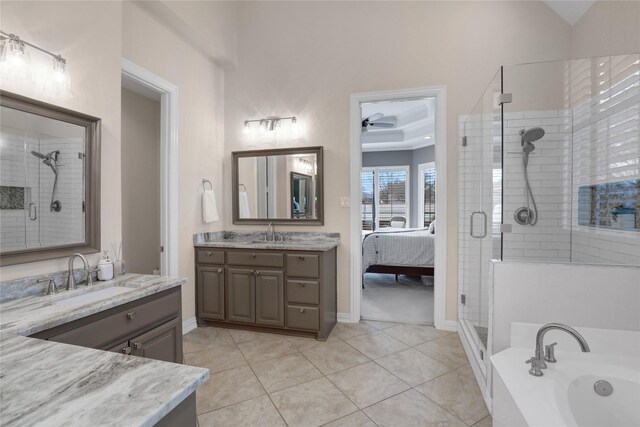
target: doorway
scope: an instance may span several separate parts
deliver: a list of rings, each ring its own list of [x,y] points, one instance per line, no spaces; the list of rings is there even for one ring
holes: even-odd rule
[[[178,90],[176,86],[126,59],[122,60],[123,114],[131,114],[145,119],[145,126],[138,122],[136,130],[125,126],[125,121],[133,126],[132,120],[123,117],[122,153],[123,221],[123,254],[133,259],[125,260],[128,272],[158,274],[173,277],[178,276],[178,138],[177,134],[178,118]],[[147,221],[145,231],[141,232],[135,225]],[[133,111],[136,106],[144,109],[144,113]],[[138,168],[142,173],[138,174],[133,169]],[[140,255],[141,249],[148,252]],[[134,187],[131,192],[127,185]],[[131,158],[123,158],[129,154]],[[134,131],[140,131],[137,136]]]
[[[370,237],[380,241],[376,234],[407,234],[413,238],[430,230],[423,222],[438,217],[438,228],[446,231],[446,168],[445,87],[432,87],[405,90],[352,94],[351,99],[351,133],[350,137],[351,201],[350,239],[351,247],[351,312],[348,321],[357,322],[362,318],[371,317],[368,302],[363,303],[368,285],[373,287],[383,281],[382,290],[390,296],[377,298],[379,308],[385,306],[398,317],[379,320],[434,324],[439,329],[455,330],[455,323],[446,324],[444,316],[446,276],[446,233],[433,234],[432,262],[394,263],[392,259],[376,259],[381,264],[372,264],[368,254],[379,252],[380,247],[368,248],[364,241]],[[392,296],[393,286],[419,289],[431,286],[432,291],[431,304],[427,301],[417,310],[431,315],[413,320],[398,316],[403,312],[402,297]],[[424,110],[417,108],[395,117],[385,111],[392,103],[423,104],[426,99],[431,106],[432,130],[426,133],[409,124],[412,114],[423,114]],[[381,156],[390,161],[390,154],[399,135],[403,133],[403,151],[411,151],[429,146],[433,151],[431,159],[397,159],[391,164],[377,166],[369,164],[365,157]],[[433,186],[438,197],[438,202],[431,213],[425,210],[425,199],[430,201],[430,196],[425,193],[424,182],[420,184],[419,174],[428,163],[434,163],[433,172],[444,179],[436,180]],[[372,128],[388,129],[387,134],[370,132],[368,138],[362,136]],[[371,180],[369,200],[365,196],[367,179]]]

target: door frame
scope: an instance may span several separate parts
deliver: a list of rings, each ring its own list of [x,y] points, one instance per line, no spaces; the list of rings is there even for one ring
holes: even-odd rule
[[[445,320],[447,273],[446,255],[447,251],[447,182],[446,85],[408,89],[360,93],[353,93],[350,98],[350,260],[350,307],[349,322],[356,323],[360,321],[361,309],[362,269],[362,226],[360,218],[361,190],[360,175],[362,164],[362,148],[361,144],[362,124],[361,103],[422,98],[435,98],[436,109],[435,114],[436,129],[435,136],[435,157],[437,181],[436,190],[439,200],[436,206],[436,215],[440,232],[436,233],[434,263],[436,273],[434,279],[434,324],[437,329],[446,330],[455,330],[452,321],[450,326]]]
[[[420,214],[419,219],[420,228],[424,222],[424,214],[423,210],[424,206],[424,182],[423,175],[425,170],[428,169],[435,168],[435,162],[427,162],[418,164],[418,210]],[[436,172],[436,187],[437,185],[437,170]],[[437,203],[436,208],[437,210]],[[436,195],[437,198],[437,192]]]
[[[122,57],[121,64],[121,75],[160,95],[160,227],[160,242],[164,249],[160,254],[161,274],[165,276],[178,277],[178,208],[179,204],[178,195],[178,87],[144,68]]]

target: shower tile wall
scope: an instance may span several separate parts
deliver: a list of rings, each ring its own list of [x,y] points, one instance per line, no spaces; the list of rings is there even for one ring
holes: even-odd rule
[[[571,262],[571,221],[569,217],[571,210],[571,123],[571,113],[566,110],[548,110],[505,113],[504,128],[503,220],[504,224],[512,224],[512,232],[503,234],[504,260],[552,261],[561,262]],[[533,144],[537,147],[530,155],[528,168],[529,180],[539,213],[537,225],[520,225],[515,222],[514,215],[517,209],[526,205],[525,185],[520,130],[539,126],[545,130],[545,135]]]
[[[597,58],[572,61],[570,73],[573,77],[570,89],[573,106],[573,189],[573,207],[572,262],[640,265],[640,231],[609,230],[578,225],[578,191],[579,186],[609,183],[640,178],[640,55],[626,55],[613,57]]]

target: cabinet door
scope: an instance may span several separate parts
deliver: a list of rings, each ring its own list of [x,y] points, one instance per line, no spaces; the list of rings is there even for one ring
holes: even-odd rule
[[[284,288],[283,271],[256,270],[255,275],[255,294],[256,316],[256,324],[276,326],[284,326]]]
[[[197,279],[198,317],[205,319],[218,320],[225,320],[224,277],[224,269],[221,267],[197,267]]]
[[[255,298],[254,269],[246,269],[228,268],[226,272],[227,288],[227,301],[228,319],[229,321],[245,323],[255,323],[255,306],[254,302]]]
[[[132,354],[137,356],[176,363],[182,363],[182,337],[181,318],[178,317],[159,326],[141,335],[130,340],[130,345],[132,349]]]

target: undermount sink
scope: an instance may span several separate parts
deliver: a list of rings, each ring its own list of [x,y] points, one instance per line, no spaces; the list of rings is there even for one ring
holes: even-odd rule
[[[79,306],[88,304],[110,298],[124,293],[131,292],[134,288],[123,286],[111,286],[109,287],[87,291],[78,295],[67,297],[63,297],[53,302],[55,305],[70,306]]]

